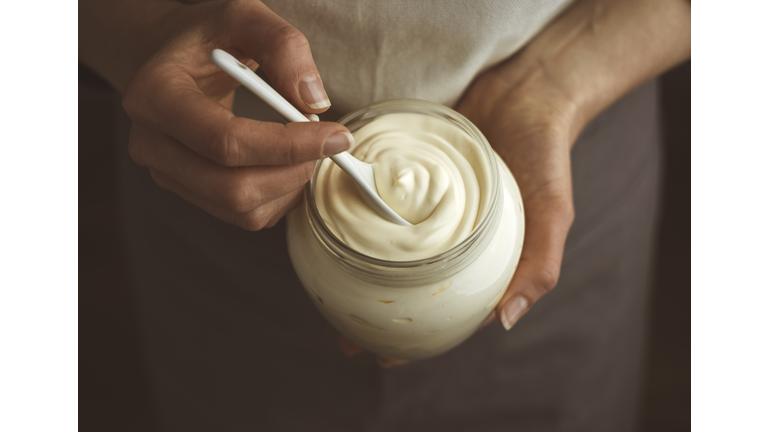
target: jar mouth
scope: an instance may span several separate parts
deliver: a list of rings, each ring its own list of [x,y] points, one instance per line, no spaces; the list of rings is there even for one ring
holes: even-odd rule
[[[373,269],[378,269],[401,281],[424,277],[434,273],[446,278],[446,272],[455,258],[478,246],[479,241],[487,232],[494,231],[500,220],[500,212],[495,210],[500,200],[501,191],[498,168],[493,150],[485,137],[468,119],[452,109],[436,103],[414,99],[394,99],[375,103],[353,111],[342,117],[338,122],[346,126],[353,132],[385,114],[408,113],[436,116],[463,130],[480,145],[488,163],[490,179],[487,183],[489,188],[485,201],[481,200],[479,217],[468,237],[453,247],[437,255],[423,259],[407,261],[393,261],[376,258],[359,252],[350,247],[335,235],[322,218],[315,202],[315,186],[323,159],[316,162],[312,178],[305,188],[305,197],[310,226],[316,237],[324,243],[328,250],[343,266],[356,272],[361,271],[368,273]]]

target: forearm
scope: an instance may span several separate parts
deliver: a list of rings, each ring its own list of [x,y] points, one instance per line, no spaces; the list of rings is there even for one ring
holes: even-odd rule
[[[572,116],[571,136],[572,142],[586,123],[630,90],[690,57],[690,3],[685,0],[586,0],[575,4],[541,33],[518,55],[491,71],[497,81],[509,89],[527,88],[554,100],[553,105],[566,115]]]
[[[79,4],[78,55],[81,61],[108,81],[113,87],[122,92],[130,79],[140,65],[149,55],[157,43],[162,39],[161,35],[165,30],[163,25],[168,16],[183,5],[171,0],[118,0],[114,1],[94,0],[81,0]]]

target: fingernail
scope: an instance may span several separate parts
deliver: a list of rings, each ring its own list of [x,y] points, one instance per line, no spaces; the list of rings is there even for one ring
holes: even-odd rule
[[[327,95],[324,89],[321,81],[318,75],[314,73],[311,73],[302,78],[299,84],[299,91],[302,99],[311,109],[319,109],[328,107],[331,105]]]
[[[312,122],[319,122],[319,117],[317,115],[313,114],[310,114],[306,117]]]
[[[327,138],[323,146],[323,154],[326,156],[330,156],[348,150],[354,143],[354,138],[350,133],[346,132],[342,132],[334,134]]]
[[[387,358],[383,358],[379,356],[375,359],[378,365],[383,368],[390,368],[394,366],[406,365],[410,361],[401,359]]]
[[[516,296],[504,305],[501,315],[502,324],[506,330],[509,330],[518,320],[528,307],[528,302],[524,297]]]

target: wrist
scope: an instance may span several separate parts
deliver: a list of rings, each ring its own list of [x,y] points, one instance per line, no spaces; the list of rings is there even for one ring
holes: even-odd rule
[[[582,128],[593,118],[633,88],[656,76],[690,56],[690,4],[684,0],[583,0],[573,6],[551,24],[520,52],[491,71],[507,86],[553,107],[569,125],[570,135],[574,141]]]
[[[524,117],[524,122],[531,128],[552,131],[571,147],[587,120],[583,109],[575,95],[556,81],[539,65],[524,66],[515,64],[511,69],[515,73],[510,73],[506,68],[511,65],[506,64],[499,68],[495,68],[488,72],[489,76],[488,81],[493,88],[485,94],[495,94],[498,102],[494,104],[503,114],[499,118],[506,116]]]

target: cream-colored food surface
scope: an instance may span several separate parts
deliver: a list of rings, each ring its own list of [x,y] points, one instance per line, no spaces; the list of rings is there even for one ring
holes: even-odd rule
[[[428,258],[449,250],[465,239],[475,227],[482,205],[488,198],[482,196],[489,184],[487,163],[482,156],[480,145],[459,128],[442,119],[413,113],[398,113],[381,116],[353,133],[356,144],[350,151],[354,156],[372,165],[379,194],[392,209],[414,225],[402,226],[386,220],[369,207],[362,198],[350,178],[329,160],[324,160],[318,174],[315,196],[318,209],[322,218],[335,235],[356,251],[376,258],[394,261],[408,261]]]

